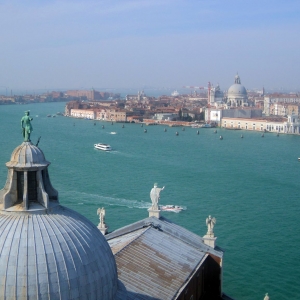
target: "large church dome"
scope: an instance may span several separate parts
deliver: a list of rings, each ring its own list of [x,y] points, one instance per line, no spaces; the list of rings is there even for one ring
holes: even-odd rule
[[[228,90],[228,96],[247,96],[247,92],[244,86],[240,84],[233,84],[233,86],[232,84]]]
[[[105,238],[96,226],[76,212],[59,205],[51,214],[21,213],[17,214],[8,212],[0,214],[0,247],[1,251],[0,268],[0,298],[7,299],[114,299],[117,289],[117,271],[114,257]]]
[[[241,83],[239,75],[236,75],[235,78],[235,83],[229,87],[227,94],[227,105],[230,106],[236,107],[243,106],[247,106],[248,104],[248,98],[246,89]]]
[[[88,299],[93,300],[100,299],[111,300],[117,298],[118,282],[117,269],[114,256],[105,238],[96,226],[83,216],[78,213],[59,204],[58,193],[51,185],[48,169],[49,164],[40,148],[34,145],[29,141],[25,141],[12,152],[11,159],[6,165],[8,169],[8,176],[5,186],[0,192],[0,299],[32,299],[39,300],[70,299],[75,300]]]

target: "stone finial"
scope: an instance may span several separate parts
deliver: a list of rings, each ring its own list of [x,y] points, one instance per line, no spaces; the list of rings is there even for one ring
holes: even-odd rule
[[[206,217],[206,224],[208,228],[207,234],[203,237],[203,240],[205,244],[213,248],[215,248],[215,244],[217,237],[214,236],[213,228],[216,223],[216,218],[212,218],[210,214],[207,219]]]
[[[164,187],[160,188],[158,188],[157,183],[154,183],[154,187],[151,189],[150,193],[150,197],[152,202],[152,206],[148,209],[149,213],[149,217],[154,216],[158,218],[160,217],[160,211],[159,207],[160,193],[163,189],[164,191]]]
[[[107,232],[107,230],[108,228],[105,223],[105,210],[102,206],[102,208],[98,208],[97,213],[98,216],[99,214],[99,219],[100,221],[97,227],[102,233],[104,236]]]
[[[266,293],[264,299],[265,300],[270,300],[270,296],[269,298],[268,293]]]

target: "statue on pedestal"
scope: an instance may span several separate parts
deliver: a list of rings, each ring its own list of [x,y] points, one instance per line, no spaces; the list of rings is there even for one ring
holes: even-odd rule
[[[152,206],[151,209],[155,210],[159,210],[158,204],[160,197],[160,193],[164,188],[165,187],[159,188],[157,187],[157,183],[154,183],[154,187],[151,189],[150,193],[150,197],[152,202]]]
[[[264,299],[265,300],[269,300],[270,299],[268,295],[268,293],[266,293]]]
[[[213,218],[209,215],[208,219],[207,217],[206,220],[206,224],[208,228],[207,235],[213,237],[214,237],[214,233],[213,230],[214,226],[216,223],[216,218],[213,217]]]
[[[105,210],[102,206],[101,210],[100,208],[98,208],[97,213],[98,216],[99,214],[99,219],[100,221],[98,225],[98,227],[103,228],[105,227]]]
[[[30,115],[30,113],[29,111],[25,111],[25,116],[23,116],[21,120],[21,124],[22,132],[24,139],[25,142],[30,142],[30,136],[31,132],[33,129],[31,123],[31,121],[34,119],[28,115]]]

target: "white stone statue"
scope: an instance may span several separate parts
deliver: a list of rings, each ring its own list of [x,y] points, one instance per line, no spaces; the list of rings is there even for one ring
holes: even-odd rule
[[[154,187],[153,187],[150,192],[150,196],[152,203],[152,207],[150,207],[154,210],[159,210],[158,204],[160,197],[160,193],[164,188],[165,187],[159,188],[157,187],[157,183],[154,183]]]
[[[267,292],[264,298],[264,300],[269,300],[270,299],[268,295],[268,294]]]
[[[207,235],[213,237],[214,237],[214,233],[213,230],[214,226],[216,223],[216,218],[213,217],[213,218],[209,215],[208,219],[207,217],[206,220],[206,224],[208,228]]]
[[[100,221],[98,227],[105,227],[105,210],[102,206],[102,208],[98,208],[97,212],[97,216],[98,214],[99,216]]]

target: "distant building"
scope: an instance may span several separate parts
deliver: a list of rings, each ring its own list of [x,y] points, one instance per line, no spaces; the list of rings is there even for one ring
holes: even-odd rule
[[[239,75],[236,75],[235,78],[235,83],[228,89],[226,102],[228,107],[239,107],[248,106],[248,98],[246,89],[241,83]]]

